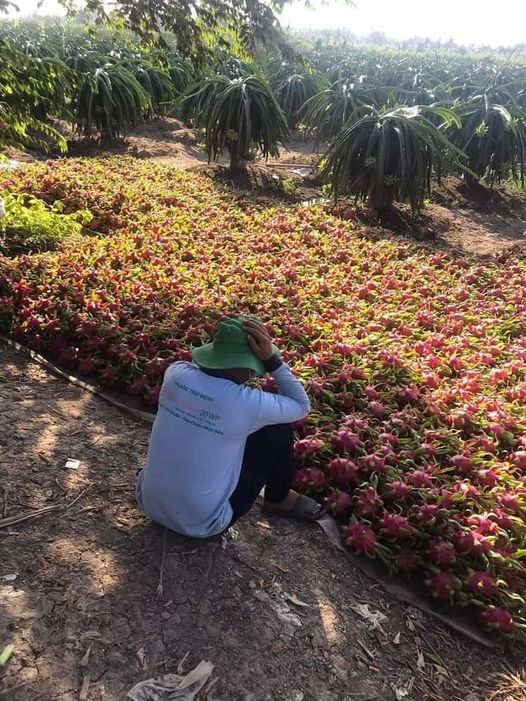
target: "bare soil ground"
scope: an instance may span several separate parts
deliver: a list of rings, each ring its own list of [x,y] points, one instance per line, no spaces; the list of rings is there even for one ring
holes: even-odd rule
[[[122,701],[135,682],[175,670],[187,652],[186,671],[203,659],[214,663],[217,682],[208,698],[218,701],[380,701],[392,699],[447,701],[479,701],[499,686],[498,672],[518,669],[520,659],[511,652],[490,651],[452,632],[415,610],[397,602],[331,550],[320,528],[264,517],[257,506],[237,527],[237,540],[196,541],[167,533],[162,588],[159,584],[164,532],[141,514],[132,498],[135,474],[145,457],[150,428],[88,393],[57,378],[10,349],[0,345],[0,519],[55,505],[56,510],[0,530],[0,649],[12,642],[16,652],[0,678],[0,698],[4,701]],[[81,461],[78,470],[65,469],[67,457]]]

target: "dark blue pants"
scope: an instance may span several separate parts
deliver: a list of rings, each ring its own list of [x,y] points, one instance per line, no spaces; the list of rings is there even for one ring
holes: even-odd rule
[[[257,498],[262,488],[265,487],[265,500],[272,503],[277,503],[284,500],[290,489],[294,472],[292,453],[293,432],[290,424],[279,424],[266,426],[249,436],[246,443],[241,471],[237,486],[229,500],[233,511],[232,524],[250,510]]]

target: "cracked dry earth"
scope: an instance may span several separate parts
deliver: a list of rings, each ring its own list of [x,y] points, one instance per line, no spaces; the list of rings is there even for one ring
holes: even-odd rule
[[[202,658],[213,663],[217,680],[208,697],[217,701],[372,701],[389,699],[478,700],[494,689],[504,656],[454,634],[417,611],[400,604],[331,551],[322,531],[313,526],[263,518],[257,507],[239,524],[237,540],[200,542],[167,533],[162,593],[158,591],[164,532],[144,518],[131,500],[135,470],[143,463],[150,428],[86,392],[51,375],[35,363],[0,344],[0,519],[45,506],[59,505],[55,511],[0,530],[0,649],[12,642],[16,651],[0,677],[0,698],[4,701],[124,700],[129,689],[140,680],[177,670],[178,663],[188,653],[184,667],[189,672]],[[81,461],[77,471],[64,468],[67,457]],[[374,615],[368,619],[356,611],[361,603]],[[376,630],[371,621],[385,616]]]

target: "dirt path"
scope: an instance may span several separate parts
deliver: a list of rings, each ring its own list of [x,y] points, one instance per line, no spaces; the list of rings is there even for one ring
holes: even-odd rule
[[[0,681],[1,701],[122,701],[135,682],[174,670],[187,652],[186,671],[203,659],[213,662],[218,680],[209,698],[218,701],[380,701],[391,699],[477,701],[497,683],[494,676],[505,658],[451,633],[436,622],[396,602],[330,550],[324,535],[317,527],[264,518],[257,507],[239,524],[237,541],[196,542],[168,533],[162,594],[157,593],[164,532],[142,516],[131,498],[135,472],[144,459],[150,429],[95,397],[52,376],[36,364],[0,345],[0,518],[49,505],[60,505],[55,512],[0,530],[0,649],[12,642],[16,650]],[[355,609],[362,604],[385,616],[377,630]],[[66,458],[81,460],[78,471],[65,469]],[[512,669],[518,665],[509,651],[505,656]],[[81,494],[77,502],[66,511],[66,506]]]

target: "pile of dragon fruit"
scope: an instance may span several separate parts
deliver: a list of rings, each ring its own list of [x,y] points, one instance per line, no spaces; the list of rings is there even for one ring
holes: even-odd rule
[[[28,192],[49,202],[63,201],[65,213],[87,208],[93,213],[92,235],[61,244],[58,251],[0,260],[0,329],[18,341],[101,384],[127,389],[155,407],[164,371],[172,361],[188,358],[191,348],[207,340],[219,317],[228,312],[256,314],[268,322],[284,356],[305,383],[312,401],[311,415],[296,426],[297,489],[320,498],[341,524],[344,540],[355,554],[383,561],[387,569],[424,580],[430,596],[446,604],[468,607],[486,629],[522,638],[526,617],[526,264],[512,256],[484,263],[435,248],[374,232],[358,224],[351,211],[260,202],[217,187],[202,175],[121,157],[98,161],[59,161],[1,175],[0,192]],[[272,377],[260,381],[265,390],[274,391]]]

